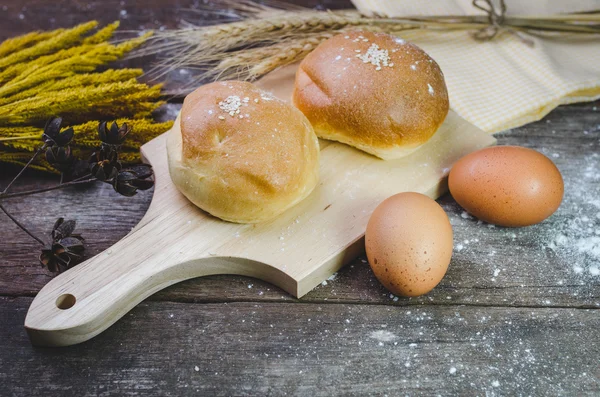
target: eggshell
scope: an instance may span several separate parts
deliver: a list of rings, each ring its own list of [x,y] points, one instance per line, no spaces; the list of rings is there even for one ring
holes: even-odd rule
[[[397,194],[385,200],[375,209],[368,223],[365,236],[366,253],[371,267],[376,277],[388,290],[397,295],[408,296],[416,296],[424,294],[433,289],[443,278],[450,262],[453,248],[453,237],[452,228],[445,212],[435,201],[422,194],[409,192]]]
[[[463,157],[452,167],[449,176],[449,189],[456,202],[471,214],[484,221],[494,224],[511,227],[527,226],[541,222],[557,210],[562,200],[564,189],[562,176],[552,161],[541,153],[530,149],[514,146],[496,146],[477,151]]]

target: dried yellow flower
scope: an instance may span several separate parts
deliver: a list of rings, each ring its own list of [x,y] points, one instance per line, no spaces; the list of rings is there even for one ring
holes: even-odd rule
[[[71,88],[93,86],[97,86],[108,83],[113,82],[125,81],[139,77],[143,74],[143,69],[110,69],[100,73],[88,73],[78,74],[68,77],[55,79],[47,81],[32,88],[18,92],[13,95],[5,97],[0,97],[0,106],[11,103],[34,96],[41,91],[45,92],[60,91],[67,88]]]
[[[65,30],[58,34],[40,42],[30,47],[25,47],[8,55],[0,60],[0,68],[4,68],[8,66],[59,50],[68,47],[81,41],[81,36],[97,26],[97,21],[91,21],[77,26],[71,29]]]
[[[13,38],[8,39],[1,43],[0,44],[0,57],[3,57],[16,51],[28,47],[41,41],[46,40],[59,34],[65,30],[63,29],[59,29],[51,32],[33,32],[20,36]]]
[[[18,37],[9,39],[0,44],[0,163],[22,164],[28,161],[31,155],[41,144],[40,139],[44,122],[51,116],[60,115],[74,128],[75,136],[72,148],[75,153],[85,154],[98,144],[97,135],[98,119],[117,120],[119,124],[126,122],[134,129],[123,150],[123,158],[127,161],[139,161],[139,146],[168,129],[173,122],[155,123],[152,119],[152,112],[164,102],[160,100],[160,85],[149,86],[136,80],[144,72],[140,69],[112,69],[96,72],[98,67],[120,59],[130,51],[142,44],[152,33],[114,44],[109,41],[120,23],[116,22],[90,34],[97,25],[97,21],[91,21],[69,29],[60,29],[50,32],[34,32]],[[51,167],[42,158],[33,165],[35,169],[54,171]]]

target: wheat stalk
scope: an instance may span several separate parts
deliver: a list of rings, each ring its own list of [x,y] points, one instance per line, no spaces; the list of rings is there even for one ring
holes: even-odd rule
[[[186,28],[168,31],[159,31],[131,56],[158,55],[160,59],[149,73],[151,77],[158,78],[178,68],[200,69],[201,73],[175,94],[186,94],[200,82],[235,78],[246,80],[253,80],[281,66],[300,60],[320,43],[335,34],[351,29],[378,31],[394,34],[409,29],[464,30],[481,30],[490,27],[490,17],[485,15],[389,18],[379,15],[363,15],[355,10],[327,11],[316,11],[271,0],[268,6],[255,3],[249,0],[236,1],[230,0],[221,0],[218,7],[201,7],[204,13],[214,13],[215,19],[222,18],[225,14],[214,9],[227,9],[227,18],[237,15],[238,21],[209,26],[198,26],[188,23]],[[496,33],[501,29],[514,33],[527,32],[531,34],[550,33],[600,33],[600,13],[590,13],[538,17],[514,16],[502,16],[502,26],[494,26]],[[484,38],[491,39],[495,34]]]
[[[310,35],[303,38],[299,38],[292,40],[275,43],[268,46],[245,49],[227,53],[221,53],[195,58],[195,62],[208,63],[210,62],[215,63],[214,67],[205,73],[202,78],[225,80],[235,79],[244,80],[254,80],[277,68],[294,62],[301,59],[314,49],[323,41],[333,36],[333,33],[321,33],[316,35]]]
[[[159,53],[170,53],[169,60],[158,64],[149,72],[155,79],[177,68],[191,66],[197,66],[209,59],[211,55],[220,54],[258,43],[272,43],[285,41],[289,38],[299,39],[309,34],[320,34],[327,31],[336,31],[351,26],[356,26],[362,23],[359,12],[351,11],[340,13],[323,12],[317,13],[307,11],[288,14],[281,11],[273,11],[268,17],[261,19],[251,19],[239,22],[171,31],[164,31],[150,38],[147,45],[131,55],[135,57]]]

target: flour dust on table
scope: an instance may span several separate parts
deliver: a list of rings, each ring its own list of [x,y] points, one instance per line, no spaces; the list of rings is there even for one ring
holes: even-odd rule
[[[547,235],[541,236],[543,246],[565,260],[565,263],[570,263],[572,272],[581,280],[600,281],[600,154],[594,153],[584,157],[583,162],[579,175],[566,182],[565,196],[562,207],[559,211],[562,222],[556,222],[555,227]]]

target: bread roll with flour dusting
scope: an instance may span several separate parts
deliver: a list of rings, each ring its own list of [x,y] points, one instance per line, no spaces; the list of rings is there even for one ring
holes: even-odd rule
[[[267,93],[250,83],[237,81],[225,81],[202,86],[186,97],[180,114],[167,138],[168,163],[171,177],[176,187],[195,205],[215,216],[228,221],[242,223],[255,223],[272,219],[308,196],[317,184],[319,165],[319,147],[318,140],[309,122],[299,110]]]
[[[302,61],[296,75],[293,102],[309,119],[319,137],[345,143],[384,159],[395,159],[409,154],[431,138],[445,119],[449,108],[448,94],[443,74],[437,63],[418,47],[388,34],[356,31],[334,36],[322,43]]]

